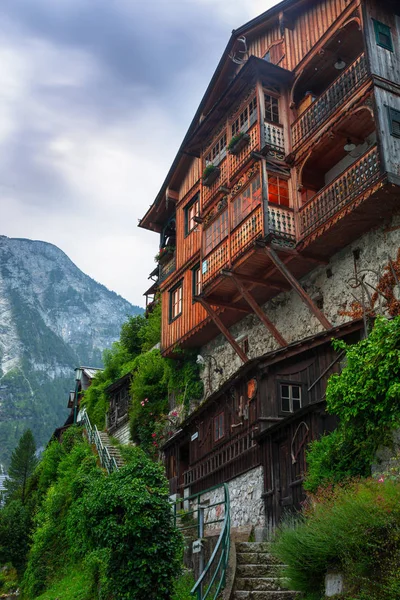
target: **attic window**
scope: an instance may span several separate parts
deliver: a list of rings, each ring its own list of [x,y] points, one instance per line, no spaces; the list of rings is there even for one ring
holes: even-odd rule
[[[280,384],[280,389],[281,411],[293,413],[301,408],[301,386],[292,384],[284,384]]]
[[[383,23],[373,19],[375,34],[376,41],[377,45],[392,52],[393,52],[393,43],[392,39],[391,30],[389,26]]]
[[[400,111],[392,108],[391,107],[387,107],[389,119],[389,124],[390,134],[394,137],[400,138]]]
[[[271,54],[269,49],[265,54],[264,53],[263,60],[264,60],[268,62],[271,62]]]

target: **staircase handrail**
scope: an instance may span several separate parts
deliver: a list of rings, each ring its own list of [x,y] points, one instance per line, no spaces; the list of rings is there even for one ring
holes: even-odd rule
[[[202,527],[205,525],[222,521],[222,519],[217,519],[213,521],[204,522],[204,511],[218,505],[224,504],[224,515],[222,527],[217,543],[206,566],[202,570],[197,580],[190,593],[193,596],[197,595],[197,600],[216,600],[221,590],[225,584],[226,572],[229,558],[230,546],[230,502],[228,485],[224,483],[187,497],[178,499],[174,503],[174,519],[176,527],[177,525],[177,504],[184,502],[189,502],[197,500],[197,507],[192,510],[185,511],[186,514],[191,514],[198,513],[198,528],[199,536],[203,535]],[[224,498],[221,502],[217,502],[203,506],[201,504],[200,497],[221,487],[223,488],[224,494]],[[206,590],[203,593],[203,586],[207,576],[214,570]],[[215,590],[209,595],[218,575],[220,573],[219,579]],[[220,556],[217,562],[217,557],[220,550]],[[187,529],[191,527],[182,527],[182,529]]]
[[[109,474],[113,471],[119,468],[116,461],[114,457],[111,456],[107,448],[102,442],[97,426],[92,426],[88,415],[86,409],[83,409],[82,413],[82,420],[88,434],[89,442],[95,444],[100,460],[101,465],[106,469]]]

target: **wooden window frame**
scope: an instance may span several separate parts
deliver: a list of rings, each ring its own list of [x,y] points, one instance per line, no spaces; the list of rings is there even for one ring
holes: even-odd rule
[[[239,192],[235,198],[233,198],[230,204],[231,216],[231,230],[235,229],[247,216],[251,214],[256,207],[262,204],[262,186],[261,175],[259,174],[252,178],[246,186]],[[257,180],[259,181],[259,186],[254,192],[253,187]],[[248,201],[247,205],[247,209],[243,210],[243,204],[246,200]],[[241,210],[235,210],[240,200]],[[250,194],[245,196],[249,190]],[[255,195],[257,191],[259,195]]]
[[[240,132],[245,133],[248,131],[257,120],[258,116],[257,105],[257,99],[255,95],[231,124],[231,136],[233,137],[239,134]]]
[[[224,132],[213,145],[205,157],[205,165],[206,167],[210,165],[218,166],[225,158],[227,153],[227,134],[225,130]]]
[[[181,280],[169,290],[169,323],[171,323],[181,316],[183,311],[183,298],[184,300],[183,291],[183,280]],[[174,294],[181,288],[181,295],[180,299],[177,304],[180,305],[180,312],[174,315],[173,316],[174,298]]]
[[[392,52],[394,52],[393,40],[390,26],[387,25],[377,20],[373,19],[376,44],[381,47]],[[380,39],[380,34],[386,35],[388,39],[388,43],[382,42]]]
[[[228,235],[228,220],[229,222],[228,213],[228,208],[226,208],[218,214],[218,215],[207,227],[204,231],[204,243],[205,255],[207,255],[223,241]],[[207,246],[207,234],[211,231],[211,243]],[[217,234],[217,230],[216,230],[217,224],[219,226],[219,237]],[[210,229],[214,228],[214,234]],[[225,228],[222,228],[224,224]],[[220,221],[219,225],[217,223]]]
[[[221,440],[225,437],[225,416],[223,411],[214,416],[213,421],[213,435],[214,441],[215,443],[220,441]],[[218,436],[217,438],[216,432],[218,432]],[[222,426],[221,428],[221,424],[222,422]]]
[[[305,403],[305,392],[304,387],[301,382],[280,380],[277,382],[279,405],[279,413],[288,415],[295,414],[299,410],[304,407]],[[289,389],[289,398],[288,396],[289,404],[289,410],[284,410],[282,406],[282,398],[283,400],[282,391],[282,387],[286,385]],[[296,397],[295,400],[300,400],[300,404],[299,409],[293,410],[293,403],[292,388],[295,387],[299,389],[300,395],[298,399]]]
[[[275,124],[275,125],[280,124],[279,99],[277,97],[264,90],[264,99],[265,115],[264,117],[266,122],[270,123]],[[266,97],[267,99],[267,97],[276,102],[277,114],[277,120],[274,119],[274,112],[273,110],[269,111],[269,115],[267,117]]]
[[[200,192],[197,192],[193,198],[188,202],[184,208],[184,216],[185,238],[197,227],[195,221],[192,227],[190,221],[194,218],[189,215],[191,208],[197,204],[197,208],[195,216],[199,216],[200,212]]]
[[[393,125],[393,121],[397,121],[400,125],[400,110],[392,108],[392,107],[386,105],[387,110],[388,112],[389,128],[391,136],[398,138],[400,138],[400,131],[398,133],[394,130]],[[399,130],[400,130],[400,126],[399,125]]]
[[[291,206],[290,190],[289,183],[289,179],[275,172],[267,172],[268,192],[268,203],[274,206],[278,206],[284,208],[290,208]],[[278,194],[274,194],[278,196],[278,203],[272,201],[270,198],[269,184],[272,177],[277,178],[277,186]],[[287,185],[287,197],[288,203],[284,204],[280,202],[281,196],[280,189],[280,181],[285,181]]]
[[[196,295],[197,297],[201,292],[201,270],[200,263],[197,263],[192,269],[192,298],[194,303],[194,299]],[[197,276],[197,272],[199,275],[199,280],[198,282]],[[200,286],[200,288],[198,291],[198,286]]]

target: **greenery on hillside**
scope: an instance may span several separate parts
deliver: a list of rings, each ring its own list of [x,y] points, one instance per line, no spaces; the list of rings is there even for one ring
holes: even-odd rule
[[[7,504],[0,512],[0,562],[13,564],[19,571],[23,599],[32,600],[46,591],[59,590],[60,596],[70,586],[81,591],[76,597],[86,600],[96,600],[100,593],[103,600],[166,600],[171,598],[175,579],[179,575],[182,546],[181,536],[172,526],[167,485],[162,466],[149,459],[140,448],[131,448],[125,456],[126,465],[108,476],[97,464],[97,459],[79,427],[71,427],[64,435],[62,445],[55,441],[49,445],[31,479],[25,505],[21,502],[20,493],[8,498]]]
[[[396,457],[399,468],[393,467],[375,480],[370,478],[371,464],[376,461],[376,451],[382,445],[392,445],[394,430],[400,428],[400,315],[390,321],[378,317],[368,338],[352,346],[336,340],[333,345],[346,352],[346,365],[341,374],[332,376],[329,380],[326,394],[328,412],[339,416],[339,426],[335,431],[312,443],[307,455],[309,468],[304,487],[309,491],[308,503],[301,514],[286,520],[279,531],[273,550],[280,562],[288,565],[283,574],[288,580],[291,588],[303,592],[305,600],[321,600],[324,596],[324,581],[327,571],[341,572],[345,577],[346,591],[342,597],[348,600],[392,600],[400,596],[400,456]]]

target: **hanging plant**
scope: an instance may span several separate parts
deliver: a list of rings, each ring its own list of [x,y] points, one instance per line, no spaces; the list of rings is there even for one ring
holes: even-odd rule
[[[230,154],[236,155],[248,144],[250,140],[250,136],[246,133],[240,131],[238,134],[232,137],[229,143],[228,148]]]
[[[162,248],[161,248],[157,255],[155,257],[155,262],[161,263],[159,262],[161,262],[166,258],[172,255],[175,251],[175,246],[166,246]]]
[[[220,173],[220,168],[212,164],[208,164],[210,165],[207,165],[203,172],[203,184],[208,187],[212,185],[216,180],[218,177]]]

